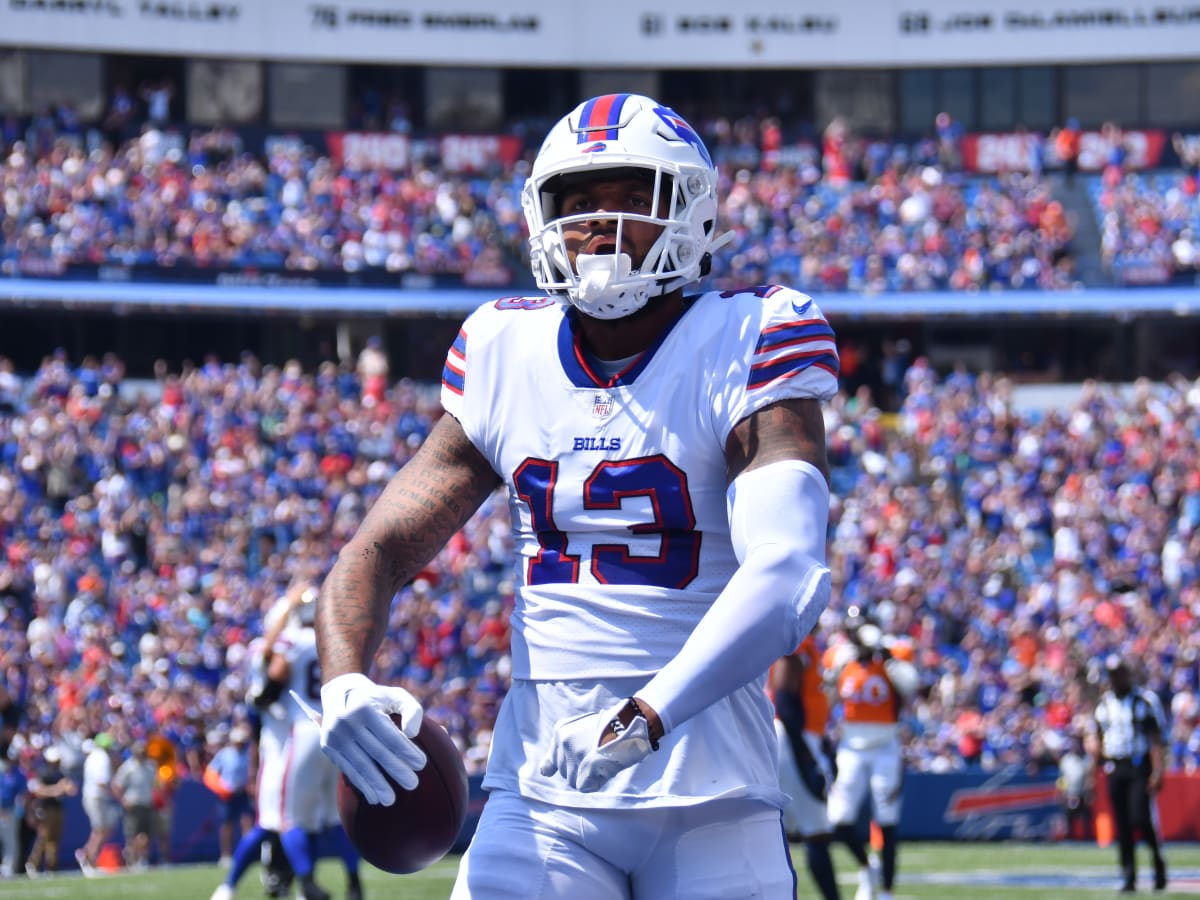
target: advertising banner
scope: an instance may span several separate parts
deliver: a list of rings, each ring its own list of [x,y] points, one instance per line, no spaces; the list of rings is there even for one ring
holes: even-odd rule
[[[0,45],[231,58],[473,66],[643,67],[656,68],[976,65],[1193,59],[1200,42],[1200,0],[1082,0],[1076,2],[945,0],[809,0],[801,4],[779,0],[753,0],[732,6],[724,0],[692,0],[687,5],[659,0],[613,0],[598,4],[564,3],[553,0],[467,0],[449,6],[429,0],[325,0],[306,4],[288,0],[0,0]]]
[[[439,167],[449,173],[482,172],[498,166],[511,167],[520,157],[523,147],[522,139],[511,135],[445,135],[431,141],[413,141],[406,135],[389,132],[329,132],[324,139],[332,162],[353,171],[366,171],[376,169],[402,171],[409,168],[414,158],[428,152],[438,159]]]
[[[917,772],[906,773],[904,781],[904,803],[898,832],[907,839],[952,840],[1049,840],[1060,834],[1064,826],[1059,808],[1054,773],[1031,777],[1023,769],[1013,768],[994,773],[965,773],[937,774]]]
[[[325,137],[330,157],[336,166],[342,166],[351,171],[359,172],[380,169],[395,171],[407,169],[410,163],[410,139],[405,135],[393,133],[355,132],[331,132]]]
[[[1052,143],[1031,133],[983,133],[965,135],[962,142],[963,165],[967,171],[988,174],[1009,171],[1029,171],[1038,153],[1042,155],[1041,163],[1052,168],[1059,164]],[[1083,131],[1080,137],[1079,168],[1084,171],[1099,171],[1104,168],[1119,140],[1125,151],[1124,168],[1138,170],[1157,167],[1161,164],[1167,144],[1167,134],[1160,130],[1133,130],[1106,133],[1099,131]]]

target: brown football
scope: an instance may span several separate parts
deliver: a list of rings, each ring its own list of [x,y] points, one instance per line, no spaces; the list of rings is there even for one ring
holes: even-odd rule
[[[427,756],[427,764],[418,774],[418,786],[406,791],[389,778],[397,800],[390,806],[368,804],[356,788],[341,774],[338,783],[338,805],[340,817],[348,836],[365,860],[380,869],[395,874],[408,874],[419,871],[440,859],[453,847],[464,824],[468,809],[468,779],[460,752],[444,728],[426,714],[416,740]],[[399,728],[399,716],[392,716]]]

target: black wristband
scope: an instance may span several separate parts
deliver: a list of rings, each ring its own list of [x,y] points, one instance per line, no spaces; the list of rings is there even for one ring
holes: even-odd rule
[[[636,715],[641,717],[647,721],[647,735],[650,741],[652,751],[659,751],[659,742],[650,735],[650,723],[648,718],[645,714],[636,698],[632,696],[628,698],[628,705],[632,707],[636,713]]]

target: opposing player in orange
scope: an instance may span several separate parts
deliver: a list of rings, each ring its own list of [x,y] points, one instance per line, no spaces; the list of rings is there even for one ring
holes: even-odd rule
[[[823,683],[821,655],[813,635],[808,635],[792,654],[781,658],[773,665],[768,677],[768,692],[775,706],[775,725],[779,754],[779,786],[791,798],[782,811],[785,831],[790,838],[804,840],[810,874],[823,900],[840,900],[829,848],[832,830],[827,812],[827,797],[833,774],[826,736],[830,707]]]
[[[882,632],[858,607],[851,607],[846,634],[848,641],[836,652],[832,674],[842,712],[841,736],[836,756],[837,775],[829,795],[828,812],[836,837],[845,843],[859,864],[859,886],[854,900],[890,900],[896,874],[897,826],[900,817],[903,770],[899,732],[900,713],[905,701],[915,692],[918,682],[916,668],[909,662],[896,658],[883,644]],[[876,884],[864,843],[855,831],[860,809],[869,790],[872,815],[882,834],[880,885]]]

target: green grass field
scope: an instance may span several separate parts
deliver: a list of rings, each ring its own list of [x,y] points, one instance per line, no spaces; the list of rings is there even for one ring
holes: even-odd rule
[[[1117,884],[1115,849],[1072,845],[997,843],[916,843],[902,846],[896,898],[963,898],[978,900],[997,898],[1088,898],[1114,895]],[[177,867],[84,880],[76,871],[30,880],[24,878],[0,882],[0,898],[62,898],[66,900],[136,900],[140,898],[167,898],[171,900],[207,900],[224,873],[214,865]],[[458,859],[449,857],[424,872],[398,878],[367,868],[365,875],[366,900],[445,900],[449,895]],[[1200,895],[1200,844],[1171,845],[1167,855],[1173,878],[1171,889],[1155,897],[1194,897]],[[325,860],[318,871],[318,881],[340,899],[345,884],[339,863]],[[836,847],[835,858],[844,900],[853,898],[855,882],[849,856]],[[263,897],[256,867],[242,879],[237,900],[258,900]],[[792,847],[800,877],[800,897],[814,896],[804,865],[802,847]],[[1143,880],[1148,876],[1148,859],[1139,851]],[[1148,882],[1139,885],[1149,894]]]

